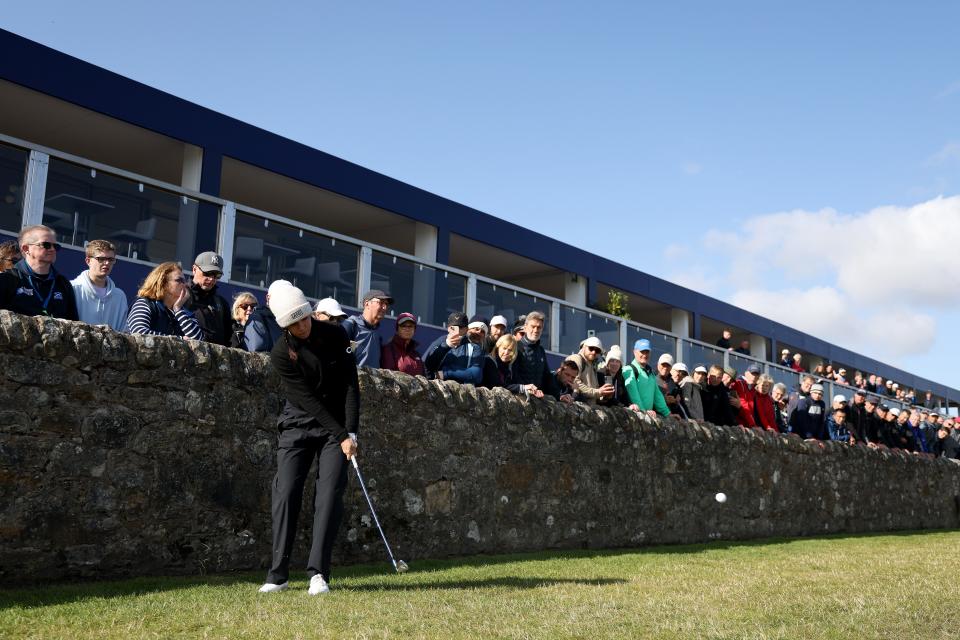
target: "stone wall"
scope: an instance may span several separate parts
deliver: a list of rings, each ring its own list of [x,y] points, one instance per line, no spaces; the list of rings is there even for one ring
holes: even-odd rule
[[[623,409],[593,410],[445,382],[432,382],[390,372],[364,370],[360,461],[380,517],[398,556],[414,564],[420,558],[558,548],[602,548],[758,537],[956,527],[960,524],[960,467],[952,462],[828,443],[818,445],[755,431],[640,418]],[[265,356],[171,338],[135,337],[77,323],[0,313],[0,581],[208,572],[265,567],[270,553],[269,486],[274,472],[278,384]],[[334,555],[337,564],[386,558],[356,481],[351,478],[345,523]],[[302,567],[311,510],[307,503],[294,567]],[[719,490],[730,496],[726,505],[713,500]]]

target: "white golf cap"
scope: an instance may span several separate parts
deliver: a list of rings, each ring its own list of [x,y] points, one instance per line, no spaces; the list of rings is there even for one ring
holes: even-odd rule
[[[818,392],[822,393],[823,391],[823,386],[820,384],[813,384],[811,387],[811,393],[814,392]]]
[[[833,403],[842,402],[846,403],[847,401],[848,403],[847,397],[841,394],[838,394],[833,397]]]
[[[685,373],[689,373],[687,366],[683,363],[682,362],[678,362],[672,366],[672,371],[680,371]]]
[[[272,296],[277,289],[284,287],[291,287],[294,285],[288,281],[283,279],[279,279],[272,282],[269,286],[267,292],[267,296]]]
[[[498,325],[500,326],[507,327],[508,325],[507,319],[501,315],[495,315],[490,321],[490,327]]]
[[[315,312],[323,313],[331,317],[346,317],[348,314],[343,311],[340,304],[333,298],[325,298],[318,301],[315,307]]]
[[[584,346],[589,347],[597,348],[603,351],[602,341],[597,336],[591,336],[581,341],[580,346],[581,350]]]
[[[694,370],[695,373],[708,373],[708,371],[706,367],[702,365],[698,365]]]
[[[672,366],[674,364],[674,360],[673,356],[667,353],[663,353],[658,360],[658,365],[666,363]]]

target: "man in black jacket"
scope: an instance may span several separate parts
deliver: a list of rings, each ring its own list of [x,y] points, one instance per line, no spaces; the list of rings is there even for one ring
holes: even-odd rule
[[[722,380],[723,368],[718,365],[712,365],[708,371],[707,382],[701,392],[701,396],[705,421],[716,425],[729,426],[737,424],[731,405],[728,390]]]
[[[58,273],[54,267],[60,246],[56,241],[56,234],[51,228],[41,225],[23,228],[18,237],[18,244],[23,257],[12,269],[0,273],[0,309],[5,309],[28,316],[44,315],[71,320],[79,320],[73,288],[69,280]]]
[[[223,258],[214,252],[208,251],[200,254],[196,257],[193,267],[193,281],[189,289],[189,298],[184,306],[193,313],[204,332],[204,341],[230,347],[232,332],[231,304],[216,292],[218,279],[222,278]]]
[[[290,559],[305,482],[314,458],[318,458],[315,506],[311,548],[307,569],[310,580],[309,595],[318,595],[328,591],[332,550],[343,512],[342,496],[346,486],[348,461],[356,452],[356,435],[359,419],[359,387],[356,363],[346,333],[338,326],[319,321],[312,317],[312,309],[299,288],[282,287],[271,296],[270,307],[283,331],[270,354],[271,363],[279,375],[285,403],[278,421],[279,436],[278,440],[277,471],[272,490],[273,536],[273,560],[265,583],[259,590],[265,594],[287,589]]]
[[[556,400],[560,398],[561,394],[555,378],[548,364],[545,350],[540,344],[545,318],[544,314],[538,311],[532,311],[525,316],[523,328],[523,336],[518,343],[517,363],[515,369],[517,383],[523,385],[534,385],[545,394],[553,396]]]

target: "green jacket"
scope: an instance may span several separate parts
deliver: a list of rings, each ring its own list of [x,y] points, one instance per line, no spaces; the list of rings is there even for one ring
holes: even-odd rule
[[[633,363],[623,369],[625,381],[625,387],[631,402],[636,405],[643,411],[654,410],[662,416],[668,416],[670,412],[653,374],[646,371],[643,365],[634,359]],[[639,376],[635,375],[635,369]]]

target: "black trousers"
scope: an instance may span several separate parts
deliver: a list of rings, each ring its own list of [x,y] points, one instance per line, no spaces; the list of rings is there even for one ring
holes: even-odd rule
[[[272,490],[273,546],[273,561],[266,581],[270,583],[280,584],[288,581],[290,556],[297,529],[298,519],[306,478],[315,457],[319,458],[316,482],[316,495],[311,548],[307,568],[308,578],[319,573],[329,582],[332,549],[343,515],[343,495],[347,480],[347,460],[335,439],[318,429],[305,429],[296,428],[283,430],[278,437],[277,470]]]

